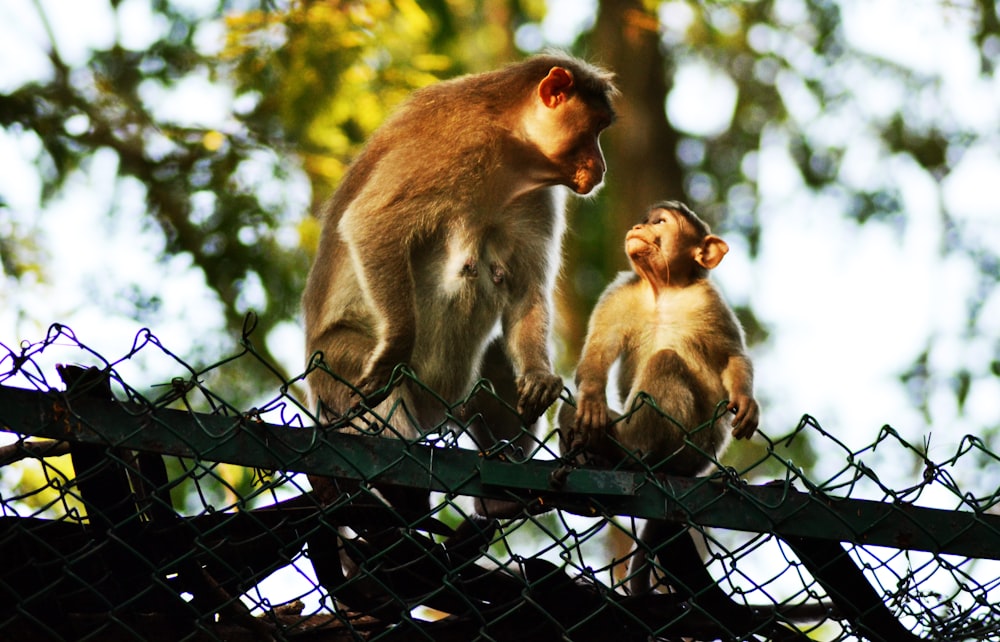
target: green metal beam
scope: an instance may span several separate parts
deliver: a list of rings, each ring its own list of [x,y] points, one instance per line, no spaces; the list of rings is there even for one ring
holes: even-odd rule
[[[247,417],[227,417],[83,398],[69,399],[64,393],[32,391],[0,386],[0,429],[22,435],[82,442],[273,470],[291,471],[428,488],[450,494],[513,499],[534,502],[584,515],[628,515],[645,518],[663,518],[737,530],[799,536],[1000,560],[1000,517],[981,513],[923,508],[914,505],[832,497],[826,494],[799,492],[787,482],[752,487],[730,479],[649,476],[636,472],[566,469],[555,461],[507,462],[482,456],[476,451],[405,443],[399,440],[345,434],[320,428],[292,428],[263,423]]]

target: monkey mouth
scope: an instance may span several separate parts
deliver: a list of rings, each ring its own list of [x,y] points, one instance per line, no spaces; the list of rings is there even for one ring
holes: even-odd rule
[[[626,236],[625,249],[628,256],[648,254],[656,251],[658,246],[655,239],[651,239],[639,233],[629,232]]]
[[[659,245],[659,238],[651,235],[642,230],[631,229],[626,234],[625,239],[627,244],[635,242],[650,245]]]
[[[580,171],[575,176],[571,186],[574,192],[580,195],[587,195],[600,185],[603,181],[603,174],[595,176],[591,172]]]

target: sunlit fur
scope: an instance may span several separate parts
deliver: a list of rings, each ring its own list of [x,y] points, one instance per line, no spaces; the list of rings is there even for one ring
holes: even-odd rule
[[[565,224],[563,206],[565,189],[595,188],[602,180],[604,167],[598,136],[614,117],[610,99],[616,94],[608,72],[563,54],[546,54],[495,71],[442,82],[417,91],[370,139],[321,213],[324,230],[303,298],[308,356],[321,352],[327,366],[367,396],[379,394],[397,363],[406,363],[433,395],[407,383],[393,390],[376,410],[385,411],[404,400],[410,413],[397,413],[393,428],[409,439],[444,422],[447,410],[434,394],[453,404],[468,394],[490,340],[500,335],[504,349],[488,352],[511,362],[517,395],[507,401],[517,407],[522,417],[489,416],[489,424],[475,422],[483,440],[519,434],[524,421],[529,425],[557,398],[563,383],[552,371],[549,349],[553,290]],[[312,400],[322,421],[334,421],[361,400],[356,392],[319,370],[308,377]],[[575,152],[571,158],[553,153],[569,139]],[[525,132],[547,132],[561,142],[533,138]]]

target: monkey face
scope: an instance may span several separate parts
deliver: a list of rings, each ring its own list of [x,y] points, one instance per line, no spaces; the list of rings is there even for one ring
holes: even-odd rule
[[[570,70],[554,67],[538,86],[535,98],[524,114],[522,122],[522,134],[531,147],[538,151],[544,159],[540,180],[564,185],[581,195],[589,193],[602,183],[606,165],[599,141],[600,133],[614,121],[614,112],[606,97],[598,98],[586,96],[579,91]]]
[[[597,113],[577,98],[571,98],[557,108],[540,110],[532,124],[531,133],[535,147],[543,156],[551,174],[551,182],[564,185],[581,195],[588,194],[601,184],[606,170],[606,165],[599,139],[601,133],[610,123],[610,115]]]
[[[644,222],[636,225],[626,233],[625,247],[627,255],[633,260],[650,260],[650,255],[660,254],[665,261],[676,255],[686,246],[692,245],[695,241],[693,232],[683,219],[674,212],[664,209],[656,209],[651,211]]]
[[[561,117],[559,127],[564,137],[561,148],[554,155],[554,160],[563,167],[569,180],[565,184],[579,194],[588,194],[601,184],[606,170],[606,165],[599,139],[601,133],[611,124],[613,117],[609,110],[587,104],[582,99],[572,100]]]
[[[665,240],[669,235],[662,234],[663,230],[658,230],[663,224],[640,223],[626,233],[625,250],[635,271],[646,280],[655,286],[669,282],[670,278],[670,272],[669,251],[663,247]]]
[[[625,250],[630,259],[634,261],[650,254],[657,253],[660,251],[659,245],[660,241],[645,224],[638,224],[627,232],[625,242]]]
[[[645,221],[636,225],[626,234],[625,249],[636,271],[648,280],[666,284],[673,282],[681,284],[698,275],[717,266],[729,249],[727,244],[720,238],[709,233],[706,225],[692,213],[687,214],[669,209],[653,207]]]

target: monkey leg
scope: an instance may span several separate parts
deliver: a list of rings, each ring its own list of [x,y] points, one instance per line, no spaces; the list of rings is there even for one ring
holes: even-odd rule
[[[362,412],[352,417],[361,400],[349,384],[355,382],[363,371],[368,356],[375,346],[374,339],[361,330],[344,326],[334,326],[309,346],[322,351],[324,367],[318,367],[307,375],[312,400],[321,423],[349,432],[407,439],[415,439],[419,434],[420,415],[413,415],[416,409],[412,393],[405,381],[390,393],[388,397],[371,409],[371,413]],[[375,483],[376,490],[401,516],[406,523],[411,523],[426,515],[429,507],[429,492],[421,489],[411,489]],[[318,501],[323,504],[330,504],[344,497],[364,503],[379,502],[377,498],[363,490],[357,480],[327,478],[310,474],[308,478]]]
[[[576,408],[572,405],[565,402],[561,402],[558,407],[556,414],[556,418],[558,430],[560,454],[565,455],[570,451],[572,445],[570,441],[571,436],[575,428],[575,416]]]
[[[469,399],[464,408],[464,415],[469,418],[468,428],[476,446],[486,454],[499,453],[516,461],[527,460],[538,445],[534,430],[534,424],[526,426],[517,411],[518,395],[514,370],[503,348],[502,341],[498,339],[490,343],[485,352],[480,370],[480,378],[490,381],[494,390],[479,388]],[[493,518],[509,518],[521,515],[526,506],[519,502],[478,497],[475,503],[476,511],[481,515]]]
[[[514,371],[504,351],[500,340],[495,340],[489,344],[483,358],[479,373],[479,378],[489,381],[492,385],[492,391],[485,387],[480,387],[469,399],[464,408],[464,415],[469,418],[468,428],[479,450],[487,451],[499,445],[510,443],[529,447],[533,445],[528,438],[533,436],[526,428],[516,410],[518,397]]]
[[[664,349],[657,352],[649,359],[632,388],[634,392],[644,391],[654,399],[661,410],[685,427],[696,426],[711,417],[715,402],[709,399],[708,391],[683,357],[673,349]],[[663,417],[653,409],[648,408],[649,413]]]
[[[342,325],[337,325],[328,329],[320,336],[309,341],[307,350],[311,353],[322,352],[322,365],[316,367],[308,373],[306,380],[310,391],[310,399],[321,423],[333,423],[340,418],[360,400],[349,384],[357,382],[363,371],[369,354],[374,350],[376,343],[374,338],[362,330]]]
[[[659,471],[679,475],[697,475],[709,468],[723,441],[723,436],[719,434],[721,423],[711,424],[715,402],[705,387],[683,358],[673,349],[663,349],[654,354],[634,382],[626,407],[626,417],[614,425],[612,435],[627,449],[640,455],[648,465],[657,467]],[[657,406],[642,402],[637,408],[635,401],[641,391],[646,393]]]
[[[412,393],[404,383],[377,396],[363,397],[355,387],[365,371],[368,360],[377,346],[377,341],[366,329],[344,324],[337,324],[327,329],[323,334],[309,341],[308,348],[311,353],[321,352],[323,361],[307,374],[311,402],[317,411],[319,422],[335,425],[349,415],[360,415],[362,410],[370,409],[382,419],[394,415],[400,399],[399,391],[403,391],[408,407],[413,409]],[[394,421],[394,425],[400,432],[399,437],[414,438],[418,432],[412,422]],[[364,430],[363,422],[353,422],[353,427]]]

